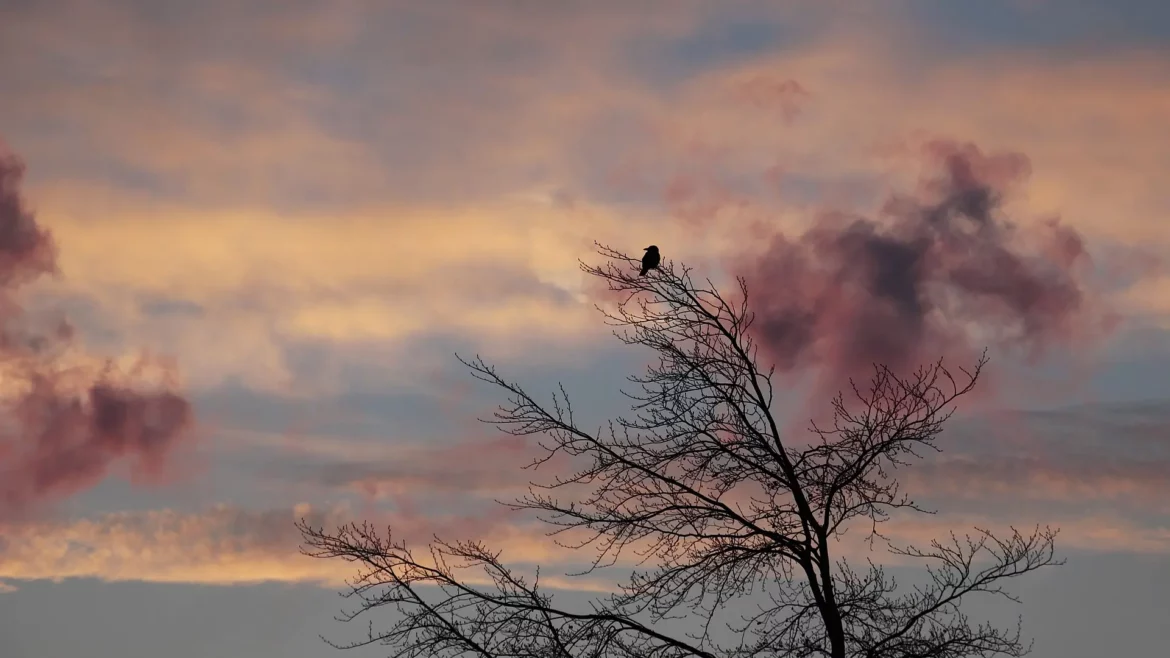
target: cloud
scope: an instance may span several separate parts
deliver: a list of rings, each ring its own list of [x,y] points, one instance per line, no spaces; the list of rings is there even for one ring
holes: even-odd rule
[[[92,577],[108,580],[132,580],[221,584],[275,581],[325,581],[337,585],[343,577],[333,566],[295,559],[298,536],[293,523],[301,514],[315,521],[334,523],[337,516],[302,506],[281,511],[249,512],[221,506],[200,514],[186,515],[165,510],[137,513],[118,513],[66,524],[32,524],[9,530],[0,549],[0,573],[10,580],[53,579]]]
[[[1123,294],[1121,302],[1130,313],[1151,315],[1160,326],[1170,329],[1170,276],[1162,276],[1157,278],[1151,277],[1141,280]]]
[[[928,498],[930,505],[945,510],[960,505],[996,510],[1027,508],[1038,513],[1047,510],[1107,511],[1122,515],[1164,518],[1170,513],[1170,486],[1163,475],[1170,466],[1170,401],[1158,400],[1140,403],[1085,404],[1048,411],[1001,412],[982,418],[954,418],[940,441],[941,455],[933,455],[898,475],[915,498]]]
[[[228,585],[264,582],[301,582],[337,589],[355,574],[352,564],[336,560],[316,560],[299,554],[301,538],[293,523],[301,518],[329,530],[358,519],[347,506],[317,507],[302,503],[287,509],[251,510],[222,505],[196,513],[181,513],[169,510],[118,513],[54,524],[44,523],[8,528],[0,544],[0,578],[10,581],[79,578],[96,578],[104,580]],[[406,540],[414,549],[420,549],[437,533],[449,540],[483,538],[493,546],[504,549],[514,564],[548,563],[556,551],[536,528],[501,523],[500,514],[423,519],[408,512],[396,514],[392,525],[394,540]],[[580,579],[551,577],[547,582],[542,574],[542,583],[555,588],[594,590],[598,584]],[[384,532],[386,515],[364,515]]]
[[[1170,489],[1161,476],[1170,466],[1170,403],[1165,401],[1136,404],[1089,404],[1050,411],[1002,412],[952,418],[939,444],[943,452],[896,472],[905,492],[940,515],[927,519],[901,515],[884,530],[900,541],[924,541],[975,526],[997,528],[1047,523],[1064,527],[1068,547],[1112,551],[1160,551],[1168,545],[1162,528],[1170,517],[1166,502]],[[260,434],[236,437],[235,445],[265,448],[258,456],[262,475],[303,485],[305,494],[357,494],[369,501],[411,511],[419,521],[404,522],[404,529],[430,516],[492,514],[495,499],[508,500],[520,494],[530,480],[543,484],[571,469],[571,464],[553,462],[536,471],[522,469],[536,453],[534,446],[517,437],[491,437],[434,445],[387,446],[383,443],[313,436],[282,438]],[[746,503],[751,488],[733,491],[731,496]],[[847,555],[858,558],[857,546],[846,544]],[[534,536],[529,551],[543,542]]]
[[[410,500],[428,500],[433,504],[443,495],[457,495],[469,502],[475,499],[505,498],[525,490],[533,472],[522,469],[540,453],[526,437],[505,436],[450,442],[444,445],[401,445],[392,447],[364,442],[333,440],[300,440],[289,437],[280,440],[286,457],[261,469],[265,474],[302,483],[310,482],[328,489],[347,490],[372,499]],[[290,451],[308,459],[289,460]],[[548,468],[557,468],[559,461]]]
[[[301,503],[290,509],[251,510],[222,505],[199,512],[186,514],[168,510],[115,513],[94,518],[7,528],[0,544],[0,578],[14,588],[20,581],[95,578],[103,580],[226,585],[272,582],[308,583],[336,589],[356,574],[351,563],[335,560],[315,560],[299,554],[300,536],[293,523],[301,517],[328,530],[355,519],[354,511],[343,506],[316,507]],[[388,520],[395,539],[405,539],[417,552],[437,533],[444,539],[481,539],[492,549],[502,551],[502,560],[523,570],[542,564],[541,582],[547,587],[602,592],[614,584],[602,574],[591,578],[552,576],[552,572],[580,570],[593,554],[555,547],[542,526],[501,522],[500,515],[430,518],[407,515],[363,515],[382,530]],[[931,539],[946,538],[951,530],[960,536],[976,527],[1002,531],[1009,522],[1024,530],[1036,521],[1061,527],[1060,549],[1123,553],[1170,554],[1170,528],[1102,516],[981,515],[896,518],[882,529],[895,544],[927,545]],[[878,562],[901,562],[880,549],[872,552],[853,538],[839,545],[839,554],[851,560],[873,559]],[[634,567],[640,558],[630,552],[616,565],[619,570]]]
[[[891,158],[893,148],[929,135],[955,135],[993,151],[1011,150],[1028,154],[1033,170],[1027,192],[1012,199],[1008,210],[1024,219],[1059,214],[1099,246],[1098,240],[1165,244],[1170,237],[1158,219],[1168,211],[1165,199],[1149,175],[1170,152],[1170,140],[1157,129],[1157,117],[1170,106],[1164,52],[1133,50],[1102,53],[1092,58],[1015,51],[983,53],[974,58],[924,42],[921,34],[902,28],[897,40],[889,38],[890,22],[881,22],[875,27],[840,30],[794,48],[781,48],[699,74],[668,93],[647,90],[642,104],[630,107],[653,129],[650,137],[621,151],[623,158],[639,161],[641,177],[654,182],[660,194],[677,169],[689,174],[699,157],[687,151],[698,142],[719,155],[716,169],[720,180],[740,183],[722,211],[742,215],[742,193],[772,169],[792,174],[786,182],[748,196],[754,208],[772,211],[806,205],[866,207],[887,188],[913,182],[915,162]],[[746,102],[737,91],[747,80],[795,81],[806,92],[799,115],[789,123]],[[782,204],[769,197],[778,191],[784,198]]]
[[[43,288],[43,296],[90,300],[97,323],[107,327],[109,350],[140,344],[179,356],[189,384],[205,388],[234,377],[267,390],[286,388],[294,373],[289,351],[309,343],[338,351],[357,347],[392,351],[442,335],[522,356],[525,342],[570,345],[590,342],[604,333],[592,309],[577,298],[583,281],[575,259],[586,252],[590,231],[619,232],[624,220],[610,212],[587,224],[573,222],[572,213],[525,200],[504,200],[465,208],[373,208],[331,220],[323,215],[287,218],[268,210],[246,213],[195,212],[180,206],[168,207],[166,222],[155,221],[149,207],[129,200],[107,203],[91,200],[84,215],[64,209],[69,192],[48,193],[43,214],[50,219],[64,249],[60,267],[68,279]],[[199,313],[158,313],[158,299],[167,299],[170,308],[200,309]],[[567,351],[546,351],[545,359]]]
[[[754,329],[761,346],[782,372],[818,368],[824,387],[841,387],[849,377],[864,377],[875,363],[885,364],[901,374],[944,355],[969,362],[985,341],[1022,348],[1026,357],[1040,356],[1049,345],[1098,338],[1109,328],[1112,318],[1093,307],[1095,301],[1081,271],[1090,263],[1082,236],[1055,220],[1029,235],[1001,215],[1001,199],[1031,171],[1027,158],[1015,152],[985,153],[973,144],[934,140],[925,147],[928,166],[939,173],[923,177],[914,196],[891,195],[877,219],[844,213],[824,213],[810,229],[794,239],[778,233],[762,256],[738,262],[755,304],[757,319]]]
[[[905,483],[944,505],[960,500],[982,505],[1032,505],[1054,503],[1072,506],[1136,509],[1140,512],[1170,512],[1166,502],[1170,487],[1166,484],[1164,474],[1170,465],[1170,460],[1147,462],[1098,455],[1054,460],[1050,462],[1040,457],[961,458],[945,459],[903,477]]]
[[[1003,517],[981,514],[892,519],[881,531],[897,546],[913,545],[927,547],[932,539],[947,540],[952,531],[960,538],[965,534],[976,535],[975,528],[982,528],[1001,535],[1010,524],[1025,534],[1038,524],[1060,530],[1056,543],[1058,552],[1073,550],[1094,552],[1165,555],[1170,553],[1170,527],[1118,518],[1112,516],[1079,514],[1063,516],[1049,513],[1025,514]],[[845,541],[844,546],[852,546],[859,558],[863,553],[857,541]],[[877,561],[881,554],[877,553],[872,556]]]
[[[11,66],[0,71],[13,103],[0,111],[52,170],[99,179],[116,168],[169,181],[160,189],[201,205],[305,207],[323,204],[332,212],[357,200],[408,203],[472,202],[538,185],[582,187],[590,200],[612,193],[597,182],[632,160],[656,169],[675,166],[684,143],[703,139],[728,147],[734,157],[727,167],[750,165],[757,171],[774,164],[808,176],[880,175],[872,147],[915,131],[964,136],[992,148],[1014,147],[1031,155],[1039,172],[1030,202],[1079,210],[1068,221],[1110,233],[1152,234],[1149,211],[1163,206],[1156,185],[1129,172],[1155,168],[1169,145],[1156,123],[1167,103],[1162,52],[1113,51],[1094,58],[1041,56],[1032,52],[978,53],[939,48],[907,15],[908,7],[878,10],[815,7],[812,3],[708,5],[686,1],[668,16],[634,7],[595,12],[571,2],[540,9],[496,6],[473,9],[435,2],[424,8],[349,2],[327,8],[287,7],[282,12],[217,3],[153,12],[89,3],[38,3],[8,16],[5,42],[38,58],[4,58]],[[749,22],[778,33],[773,42],[736,50],[730,27]],[[801,112],[791,125],[752,99],[800,98]],[[73,62],[66,76],[52,62]]]
[[[128,372],[119,372],[112,361],[98,367],[82,354],[80,362],[67,353],[75,336],[73,326],[63,318],[45,330],[19,306],[19,288],[43,275],[57,273],[57,246],[52,236],[26,207],[20,189],[25,167],[17,157],[0,150],[0,373],[4,378],[3,401],[4,422],[0,427],[0,519],[20,517],[33,512],[44,502],[68,496],[100,482],[114,464],[129,460],[136,481],[157,480],[165,475],[166,455],[187,436],[193,420],[190,402],[167,386],[171,371],[162,363],[163,388],[142,391],[143,375],[162,362],[143,358]]]

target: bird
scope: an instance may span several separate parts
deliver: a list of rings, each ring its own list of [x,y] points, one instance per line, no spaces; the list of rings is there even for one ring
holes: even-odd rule
[[[640,276],[645,276],[650,269],[657,269],[659,265],[661,258],[658,247],[653,244],[643,250],[647,252],[642,259],[642,266]]]

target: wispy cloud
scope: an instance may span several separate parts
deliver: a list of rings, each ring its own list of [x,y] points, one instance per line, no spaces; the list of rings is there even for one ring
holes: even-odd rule
[[[166,510],[112,514],[90,519],[9,529],[0,545],[0,578],[17,587],[20,581],[89,578],[107,580],[228,585],[267,582],[301,582],[337,589],[355,574],[348,563],[307,558],[298,552],[300,538],[292,522],[303,517],[328,529],[358,518],[352,508],[315,508],[302,504],[291,509],[255,511],[223,506],[197,513],[183,514]],[[405,539],[410,547],[421,550],[436,532],[445,540],[479,539],[501,554],[502,560],[523,570],[542,564],[542,583],[554,588],[604,592],[615,585],[612,575],[603,572],[590,579],[554,575],[578,571],[593,559],[589,549],[571,550],[554,545],[539,525],[504,523],[501,518],[455,517],[425,521],[366,514],[360,516],[380,526],[388,520],[395,539]],[[1103,516],[1028,516],[948,515],[893,520],[882,530],[894,545],[925,545],[935,539],[975,532],[975,528],[1002,529],[1012,522],[1020,529],[1042,522],[1061,528],[1061,549],[1119,553],[1170,554],[1170,528]],[[873,551],[851,534],[837,553],[852,560],[871,559],[892,564],[905,562],[885,553],[880,542]],[[635,568],[642,558],[630,553],[615,566],[622,570]]]
[[[316,507],[303,503],[287,509],[257,510],[220,506],[197,513],[181,513],[168,510],[113,514],[71,522],[43,523],[6,529],[4,541],[0,542],[0,578],[15,584],[22,580],[61,580],[71,578],[96,578],[104,580],[228,585],[267,582],[304,582],[337,589],[354,575],[350,563],[311,559],[299,553],[300,535],[293,523],[301,518],[330,530],[351,521],[369,520],[384,529],[385,515],[361,515],[346,506]],[[393,537],[421,550],[436,533],[447,539],[483,539],[507,553],[509,560],[522,566],[537,563],[556,564],[552,558],[566,553],[541,540],[544,536],[530,525],[506,524],[499,514],[425,519],[407,513],[393,516]],[[545,581],[549,587],[588,590],[598,589],[597,582],[553,577]]]
[[[900,475],[916,496],[925,497],[943,509],[958,503],[996,511],[1027,508],[1031,512],[1084,510],[1086,514],[1111,513],[1135,519],[1166,518],[1170,511],[1166,503],[1170,490],[1163,475],[1170,466],[1170,403],[1165,400],[1124,404],[1088,404],[1041,412],[1000,413],[980,420],[955,420],[939,445],[945,450]]]

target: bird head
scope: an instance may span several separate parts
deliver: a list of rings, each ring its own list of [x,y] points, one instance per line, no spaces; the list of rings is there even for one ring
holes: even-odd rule
[[[658,247],[654,245],[652,245],[644,249],[644,251],[656,252],[658,251]]]

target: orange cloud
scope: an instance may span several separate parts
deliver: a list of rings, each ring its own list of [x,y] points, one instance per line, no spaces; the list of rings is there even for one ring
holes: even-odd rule
[[[1143,313],[1152,315],[1162,327],[1170,329],[1170,277],[1164,276],[1156,278],[1148,278],[1139,282],[1123,294],[1122,302],[1130,313]]]
[[[64,523],[41,523],[5,528],[4,540],[0,543],[0,581],[43,580],[59,581],[70,578],[95,578],[110,581],[134,581],[225,585],[267,582],[302,582],[338,589],[354,574],[352,565],[344,562],[316,560],[299,554],[300,536],[293,523],[301,518],[329,530],[358,518],[345,506],[321,508],[302,503],[287,510],[252,511],[223,505],[196,514],[168,510],[118,513]],[[422,549],[435,532],[450,540],[480,538],[505,551],[511,562],[550,564],[559,551],[548,543],[540,529],[503,524],[497,515],[424,519],[398,515],[392,522],[395,540],[405,539],[412,548]],[[589,591],[599,588],[595,581],[541,577],[548,587]],[[379,525],[384,519],[367,519]]]
[[[516,200],[456,209],[383,208],[345,217],[283,218],[271,212],[199,212],[172,206],[165,222],[154,221],[148,204],[138,205],[127,199],[109,202],[44,191],[41,214],[51,223],[63,247],[62,280],[42,287],[46,294],[71,295],[95,301],[124,343],[140,343],[178,354],[192,385],[214,384],[231,375],[273,391],[291,375],[278,346],[287,340],[310,340],[338,344],[378,343],[389,347],[436,331],[509,350],[518,350],[517,335],[570,344],[589,341],[604,333],[593,309],[579,299],[583,280],[575,259],[586,256],[589,232],[616,234],[631,227],[610,213],[587,223],[575,223],[571,214],[530,201]],[[179,317],[158,316],[142,310],[146,299],[176,300],[199,310]]]
[[[272,582],[310,583],[338,589],[355,573],[351,564],[335,560],[316,560],[299,555],[300,537],[293,522],[301,517],[329,529],[354,518],[352,511],[344,507],[320,508],[300,504],[291,509],[256,512],[222,505],[196,514],[166,510],[110,514],[98,518],[6,528],[0,548],[0,580],[10,590],[22,581],[94,578],[103,580],[226,585]],[[928,545],[931,539],[946,539],[952,530],[960,536],[978,527],[1001,531],[1011,522],[1024,531],[1037,521],[1062,528],[1057,549],[1129,553],[1170,554],[1170,528],[1142,525],[1111,517],[1048,518],[1019,516],[1010,517],[952,516],[897,518],[882,528],[894,545]],[[555,589],[604,592],[615,585],[602,574],[592,578],[548,576],[550,572],[576,570],[591,558],[592,553],[559,548],[552,544],[543,527],[455,518],[422,522],[390,520],[395,539],[405,539],[412,548],[422,549],[436,531],[445,539],[479,539],[502,553],[502,559],[523,569],[532,564],[543,565],[542,584]],[[836,552],[847,559],[904,564],[914,563],[887,555],[879,543],[873,552],[851,532]],[[632,568],[640,558],[629,552],[617,567]],[[372,519],[377,525],[386,519]]]

